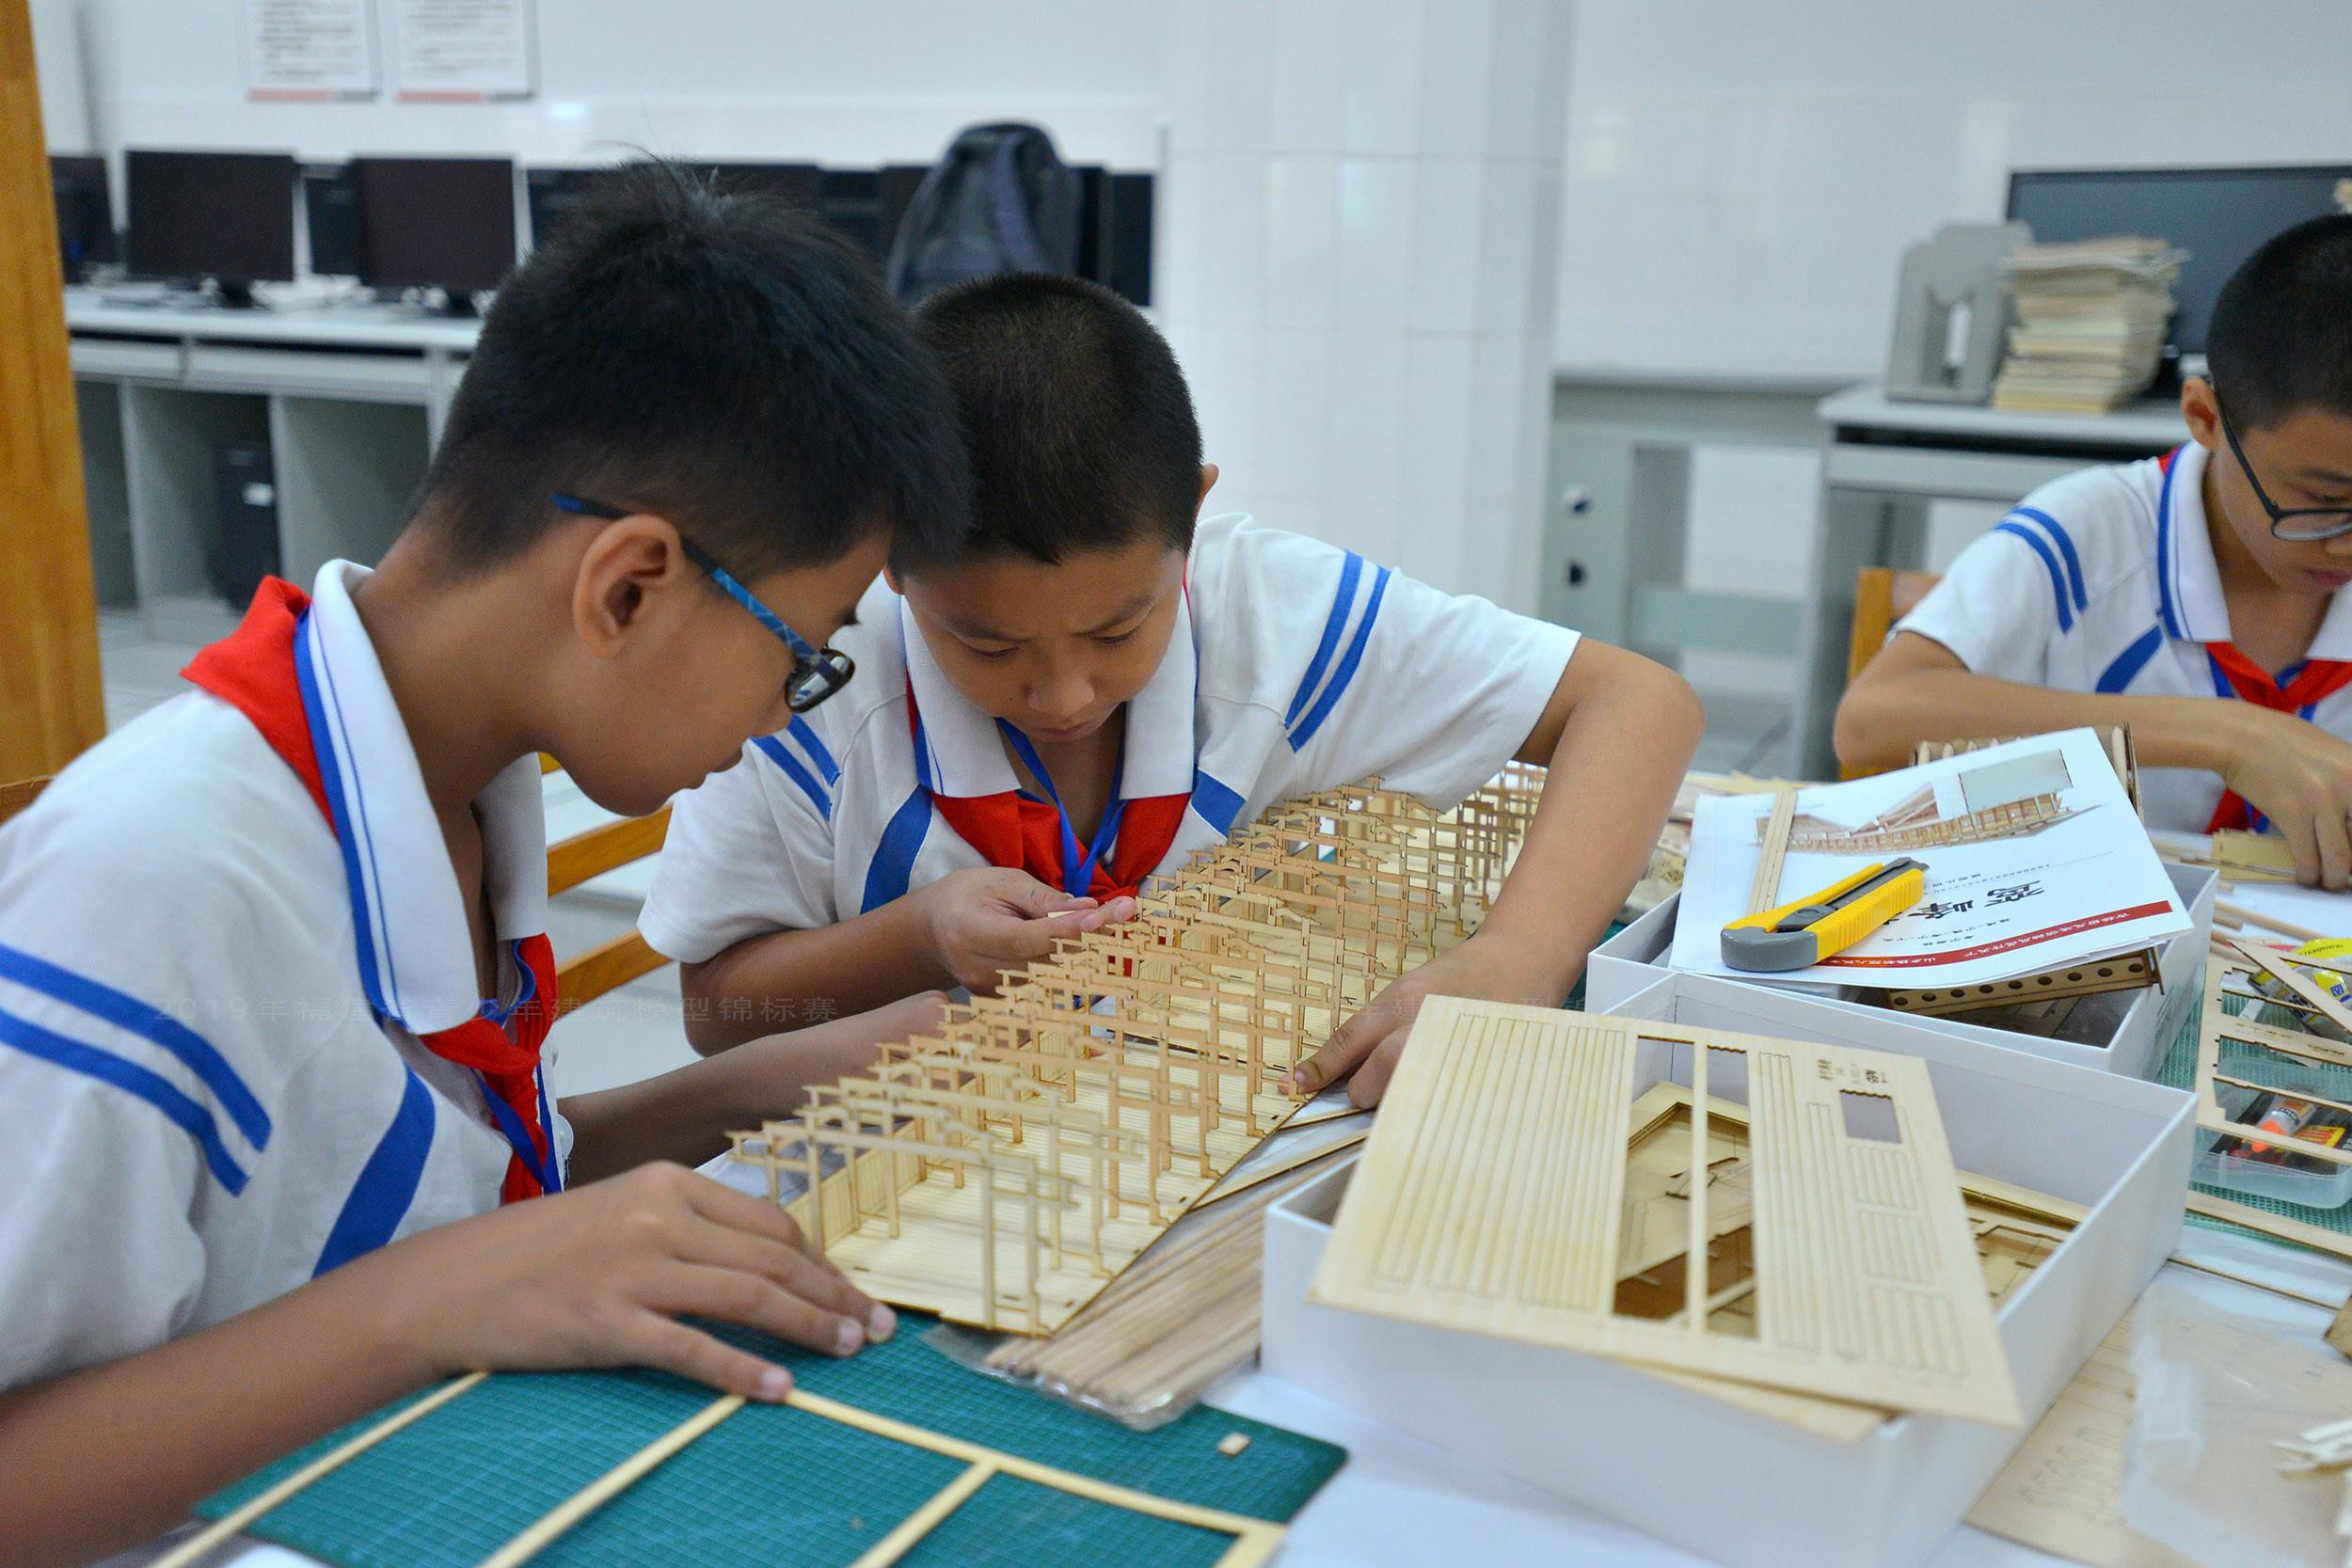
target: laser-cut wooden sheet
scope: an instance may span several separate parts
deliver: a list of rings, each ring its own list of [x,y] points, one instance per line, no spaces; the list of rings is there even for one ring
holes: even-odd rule
[[[1653,1367],[1890,1408],[2016,1426],[2022,1418],[1995,1328],[1984,1274],[1924,1063],[1910,1058],[1667,1024],[1436,997],[1426,1003],[1340,1212],[1311,1295],[1322,1305],[1601,1354]],[[1625,1294],[1628,1155],[1637,1090],[1665,1075],[1691,1089],[1682,1273],[1668,1311]],[[1749,1120],[1743,1194],[1687,1177],[1723,1163],[1706,1109],[1713,1093],[1738,1099],[1743,1082]],[[1711,1212],[1725,1203],[1746,1205],[1746,1247],[1723,1249]]]

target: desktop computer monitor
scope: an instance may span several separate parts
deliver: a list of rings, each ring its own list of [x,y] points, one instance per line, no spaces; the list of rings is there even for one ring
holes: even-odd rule
[[[251,282],[294,278],[294,202],[296,165],[292,154],[131,150],[125,152],[129,269],[137,276],[175,278],[215,278],[227,303],[249,305]]]
[[[696,162],[682,166],[709,181],[723,193],[770,195],[799,207],[818,208],[825,175],[817,166],[794,164]],[[548,243],[587,198],[597,181],[619,166],[544,166],[527,169],[525,182],[533,247]]]
[[[524,178],[532,248],[548,244],[583,201],[596,181],[609,172],[612,166],[580,167],[544,166],[527,168]]]
[[[106,163],[103,156],[50,156],[54,205],[58,228],[64,280],[69,283],[80,282],[90,267],[115,261],[115,239]]]
[[[2269,237],[2308,218],[2335,212],[2339,183],[2352,179],[2352,166],[2316,165],[2293,166],[2016,170],[2010,175],[2007,216],[2030,225],[2039,243],[2054,243],[2124,234],[2156,236],[2189,253],[2173,291],[2177,304],[2169,341],[2177,354],[2201,355],[2214,303],[2232,272]]]
[[[446,292],[452,312],[469,312],[472,293],[496,287],[516,262],[514,166],[507,158],[355,158],[350,166],[358,199],[360,279],[377,289],[437,288]]]

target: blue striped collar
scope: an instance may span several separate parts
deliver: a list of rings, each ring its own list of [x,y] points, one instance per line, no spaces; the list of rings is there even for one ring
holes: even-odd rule
[[[2211,453],[2193,441],[2183,446],[2160,482],[2156,540],[2160,610],[2169,634],[2173,638],[2204,642],[2231,641],[2230,622],[2202,501],[2202,480]]]
[[[923,722],[916,763],[918,778],[932,793],[956,798],[983,797],[1015,790],[1018,783],[993,720],[961,695],[944,674],[902,598],[898,605],[909,683]],[[1188,591],[1163,658],[1144,689],[1129,701],[1120,798],[1129,800],[1187,794],[1192,789],[1196,766],[1196,700],[1198,662]]]
[[[481,1006],[472,942],[456,878],[405,724],[349,593],[368,569],[338,560],[321,567],[297,638],[297,667],[350,889],[363,980],[374,1009],[420,1036],[456,1026],[475,1016]],[[547,930],[546,829],[537,758],[524,756],[501,772],[477,799],[493,918],[502,945]]]
[[[2230,619],[2202,500],[2202,479],[2212,456],[2206,448],[2192,442],[2183,447],[2165,479],[2158,510],[2157,562],[2160,578],[2160,605],[2169,635],[2176,638],[2208,643],[2232,641]],[[2337,593],[2305,657],[2335,660],[2352,659],[2352,594]]]

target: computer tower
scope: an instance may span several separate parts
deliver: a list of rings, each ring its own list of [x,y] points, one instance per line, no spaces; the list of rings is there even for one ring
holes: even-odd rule
[[[278,507],[271,451],[264,442],[227,442],[215,448],[215,467],[218,540],[209,561],[215,587],[241,612],[249,604],[262,578],[281,572],[278,522]]]
[[[309,241],[309,271],[314,276],[358,277],[364,264],[361,249],[358,186],[346,164],[310,164],[302,166],[301,181]]]
[[[68,284],[81,282],[91,267],[112,262],[117,256],[106,163],[103,156],[71,156],[52,154],[49,159],[64,278]]]

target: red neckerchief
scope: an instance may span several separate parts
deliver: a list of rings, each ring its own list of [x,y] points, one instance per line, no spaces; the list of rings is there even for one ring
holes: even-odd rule
[[[2277,711],[2295,714],[2352,684],[2352,661],[2309,659],[2284,688],[2231,642],[2213,642],[2205,645],[2216,670],[2222,673],[2239,699]],[[2206,831],[2250,830],[2257,824],[2250,805],[2233,791],[2225,790]]]
[[[302,781],[333,832],[333,820],[294,670],[294,639],[310,599],[301,590],[275,577],[265,578],[234,634],[201,650],[181,674],[238,708]],[[433,1053],[476,1071],[528,1131],[543,1163],[548,1161],[548,1130],[540,1120],[537,1073],[543,1042],[557,1014],[557,979],[550,943],[543,933],[516,942],[516,955],[532,972],[534,994],[507,1016],[514,1034],[483,1017],[419,1037]],[[542,1186],[519,1156],[512,1156],[502,1188],[502,1202],[538,1196]]]
[[[993,865],[1025,871],[1056,890],[1064,887],[1061,815],[1057,808],[1014,790],[978,797],[951,797],[930,791],[932,801],[948,826]],[[1104,904],[1120,896],[1132,896],[1166,857],[1174,841],[1191,796],[1187,793],[1125,800],[1112,855],[1093,867],[1089,895]],[[911,733],[918,759],[926,742],[911,680],[906,693]]]

